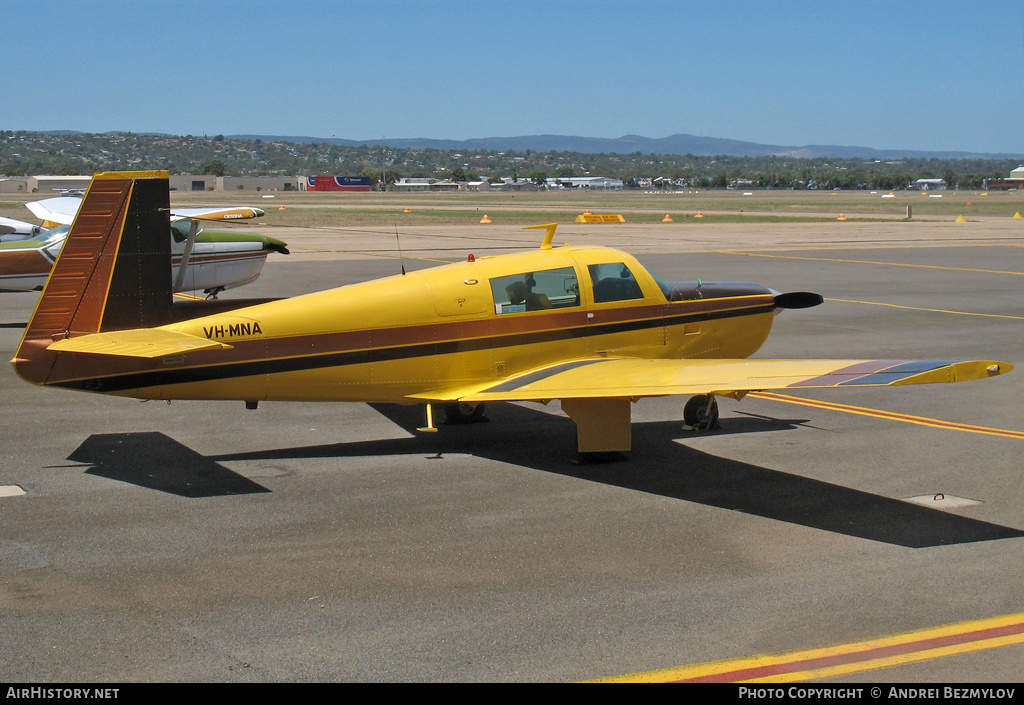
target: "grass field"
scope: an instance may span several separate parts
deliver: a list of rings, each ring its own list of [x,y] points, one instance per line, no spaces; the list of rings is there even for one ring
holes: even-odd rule
[[[958,191],[930,192],[804,191],[727,190],[670,193],[629,191],[515,192],[347,193],[277,192],[172,192],[171,203],[179,207],[224,204],[249,205],[265,208],[267,225],[298,227],[434,225],[467,225],[479,223],[485,214],[495,223],[530,225],[542,222],[572,223],[582,212],[622,214],[627,222],[646,223],[660,222],[666,215],[680,223],[737,222],[835,221],[841,214],[851,221],[905,221],[910,206],[914,219],[954,219],[961,214],[965,217],[1011,217],[1017,212],[1024,212],[1024,191]],[[33,216],[23,205],[26,201],[48,197],[43,194],[0,194],[0,215],[35,223]]]

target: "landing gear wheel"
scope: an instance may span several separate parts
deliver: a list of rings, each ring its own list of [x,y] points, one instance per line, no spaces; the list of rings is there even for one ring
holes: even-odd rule
[[[702,395],[693,397],[684,405],[683,418],[685,426],[696,431],[704,431],[719,428],[719,412],[717,402],[714,395]]]
[[[462,402],[453,402],[444,405],[445,422],[451,424],[463,424],[485,422],[489,420],[483,415],[484,409],[484,404],[474,404]]]

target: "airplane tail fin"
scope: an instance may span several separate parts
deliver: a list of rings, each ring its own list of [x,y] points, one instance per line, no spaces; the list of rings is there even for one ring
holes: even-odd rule
[[[45,349],[56,340],[103,332],[158,325],[166,321],[173,300],[172,296],[168,172],[164,171],[112,172],[95,174],[26,330],[13,363],[19,375],[31,382],[43,384],[55,359]]]

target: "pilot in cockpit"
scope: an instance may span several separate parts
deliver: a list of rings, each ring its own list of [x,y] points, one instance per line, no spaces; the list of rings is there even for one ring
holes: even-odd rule
[[[514,305],[525,304],[527,311],[550,309],[552,305],[546,294],[532,292],[525,281],[516,281],[506,287],[506,292],[509,298],[510,303]]]

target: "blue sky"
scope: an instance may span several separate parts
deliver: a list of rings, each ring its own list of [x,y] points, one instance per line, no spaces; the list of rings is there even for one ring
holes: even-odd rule
[[[276,0],[0,0],[5,49],[0,82],[0,129],[162,132],[177,134],[276,134],[361,139],[421,137],[458,139],[539,134],[617,137],[628,134],[658,137],[684,133],[784,145],[829,144],[928,150],[1024,154],[1024,0],[876,2],[872,0],[783,1],[597,0]]]

